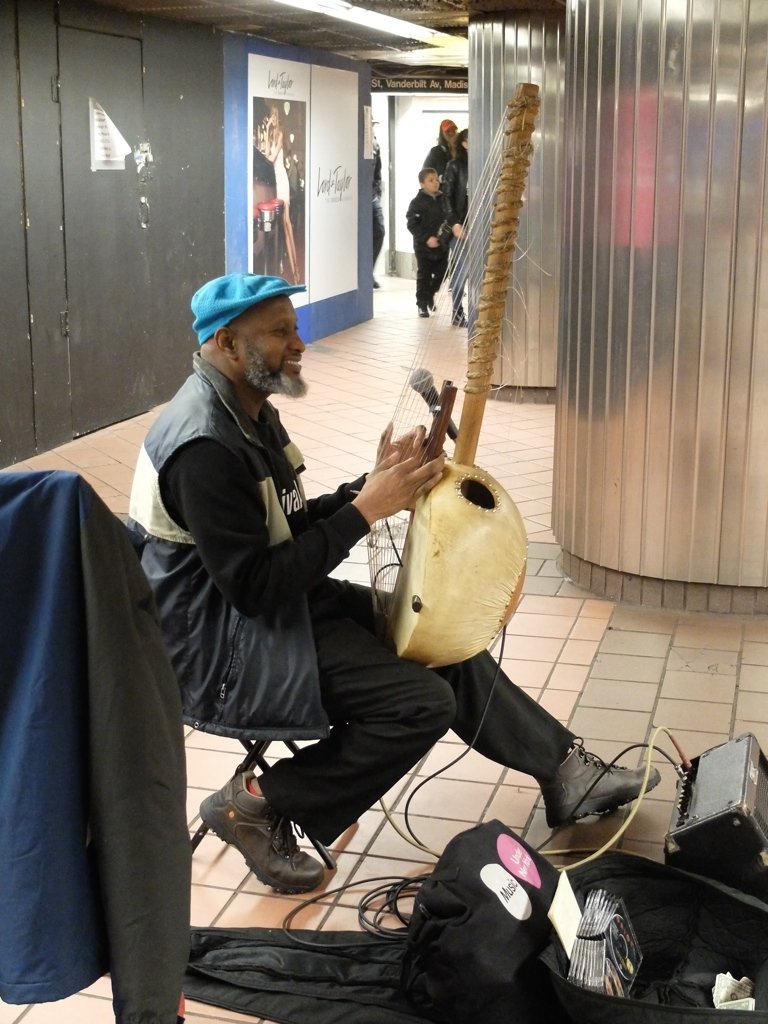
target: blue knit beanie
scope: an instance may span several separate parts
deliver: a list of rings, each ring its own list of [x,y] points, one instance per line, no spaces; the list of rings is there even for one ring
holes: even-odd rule
[[[224,326],[251,307],[276,296],[289,295],[307,290],[305,285],[291,285],[281,277],[234,273],[216,278],[201,286],[192,297],[191,308],[195,316],[193,326],[201,345],[211,337],[219,327]]]

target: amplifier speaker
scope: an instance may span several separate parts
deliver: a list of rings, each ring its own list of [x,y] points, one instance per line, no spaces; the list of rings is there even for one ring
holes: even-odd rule
[[[665,860],[667,864],[720,881],[768,902],[768,764],[753,734],[746,733],[728,742],[708,750],[693,759],[690,768],[678,785],[676,805],[665,840]]]

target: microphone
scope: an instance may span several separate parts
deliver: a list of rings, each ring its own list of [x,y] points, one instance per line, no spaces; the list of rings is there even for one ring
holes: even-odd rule
[[[441,403],[440,396],[435,387],[433,375],[425,368],[419,367],[414,370],[409,379],[409,385],[416,393],[420,395],[427,405],[432,416],[437,417],[441,411]],[[447,427],[447,434],[451,440],[456,441],[458,434],[458,429],[451,419]]]

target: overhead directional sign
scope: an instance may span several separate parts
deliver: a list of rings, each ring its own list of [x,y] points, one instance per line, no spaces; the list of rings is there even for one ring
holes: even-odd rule
[[[468,92],[468,75],[466,69],[428,69],[415,74],[412,68],[405,73],[398,71],[388,71],[378,68],[373,70],[371,81],[371,93],[453,93],[460,94]]]

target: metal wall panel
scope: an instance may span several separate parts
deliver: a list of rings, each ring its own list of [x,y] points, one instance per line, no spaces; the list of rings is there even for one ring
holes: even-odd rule
[[[25,268],[26,256],[24,221],[23,164],[19,126],[20,114],[20,98],[17,81],[16,19],[13,5],[0,5],[0,73],[5,86],[0,92],[0,122],[4,127],[4,144],[0,152],[0,232],[3,240],[0,249],[0,301],[3,311],[3,367],[0,376],[0,466],[15,461],[17,452],[34,445],[34,426],[31,416],[32,363],[29,348],[29,309],[27,297]]]
[[[506,385],[553,388],[555,383],[559,286],[562,186],[564,46],[565,18],[558,13],[516,12],[470,21],[469,30],[470,185],[476,187],[485,158],[517,84],[527,81],[539,85],[541,106],[534,141],[534,155],[529,173],[501,345],[501,357],[497,365],[497,382]]]
[[[658,579],[755,587],[768,586],[768,378],[766,220],[766,91],[768,87],[768,4],[721,0],[573,0],[567,18],[565,190],[553,528],[564,550],[598,566]]]

